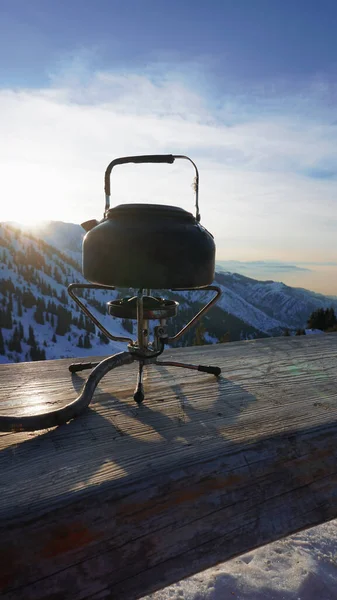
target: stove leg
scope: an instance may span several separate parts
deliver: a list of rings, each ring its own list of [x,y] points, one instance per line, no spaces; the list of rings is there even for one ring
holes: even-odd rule
[[[211,366],[195,365],[182,363],[173,361],[154,361],[154,364],[161,366],[168,366],[179,367],[197,371],[204,372],[218,376],[221,374],[221,367]]]
[[[94,368],[97,366],[98,366],[99,362],[87,362],[85,363],[73,363],[69,365],[69,371],[72,373],[78,372],[84,370]]]
[[[145,396],[144,395],[144,388],[142,383],[142,379],[143,369],[144,363],[141,361],[139,361],[139,367],[138,374],[137,383],[134,394],[134,400],[140,405],[143,401]]]

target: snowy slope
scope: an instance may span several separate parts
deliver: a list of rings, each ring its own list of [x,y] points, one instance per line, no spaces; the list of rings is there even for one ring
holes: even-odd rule
[[[238,274],[228,273],[218,273],[216,278],[218,283],[243,299],[270,318],[280,322],[282,325],[287,324],[288,327],[303,327],[309,315],[315,310],[319,308],[327,308],[331,306],[337,311],[337,299],[300,288],[294,288],[286,285],[280,282],[266,281],[258,281]]]
[[[9,329],[6,325],[1,328],[6,348],[5,354],[0,356],[0,362],[17,362],[31,359],[31,344],[27,343],[29,335],[29,327],[32,327],[38,348],[44,351],[46,359],[93,355],[106,355],[125,348],[125,344],[111,341],[108,346],[99,339],[92,326],[88,327],[86,323],[75,324],[80,315],[79,311],[66,294],[66,286],[71,282],[85,282],[78,265],[54,248],[39,240],[35,240],[23,233],[15,232],[9,227],[2,224],[0,230],[0,309],[5,313],[11,301],[12,325]],[[98,302],[99,309],[104,309],[107,301],[117,297],[117,291],[87,292],[85,300],[95,316],[116,335],[127,337],[131,334],[124,329],[120,320],[101,313],[93,304]],[[61,308],[67,312],[72,322],[68,329],[63,335],[57,333],[57,326],[60,316],[55,312]],[[14,331],[22,326],[23,336],[20,340],[21,351],[7,349]],[[38,300],[43,300],[47,309],[49,302],[53,305],[52,310],[43,310],[43,323],[37,322],[35,316]],[[80,337],[83,341],[87,334],[90,346],[86,348],[78,346]],[[24,300],[28,296],[28,302]]]
[[[20,229],[24,233],[32,234],[36,238],[44,240],[48,244],[55,247],[64,252],[81,252],[82,246],[82,241],[85,233],[82,227],[78,224],[70,223],[59,221],[45,221],[35,225],[23,225],[15,222],[7,223],[16,229]]]
[[[59,221],[45,221],[35,225],[25,225],[14,222],[8,223],[8,225],[20,230],[24,233],[28,233],[54,247],[61,251],[65,254],[69,256],[74,260],[81,264],[82,250],[82,243],[85,232],[79,224],[70,223]]]
[[[247,300],[234,290],[230,281],[225,284],[222,281],[221,274],[216,273],[215,282],[222,289],[222,295],[217,305],[227,312],[236,316],[260,331],[267,333],[281,333],[282,330],[289,327],[289,322],[271,317],[263,311]],[[206,292],[201,292],[192,292],[189,297],[196,301],[199,299],[205,302],[209,297]],[[230,274],[234,280],[235,274]]]

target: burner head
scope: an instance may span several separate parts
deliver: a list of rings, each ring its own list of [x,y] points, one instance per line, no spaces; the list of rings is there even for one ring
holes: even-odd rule
[[[180,208],[162,205],[144,204],[124,204],[108,210],[105,219],[88,231],[83,241],[83,273],[86,279],[93,283],[129,288],[172,289],[201,288],[212,283],[214,277],[215,257],[215,246],[213,237],[195,218],[192,214]]]
[[[143,318],[149,320],[156,320],[165,319],[176,316],[178,307],[179,306],[178,302],[171,300],[167,300],[159,297],[147,296],[143,296]],[[109,314],[115,317],[131,319],[137,319],[137,296],[132,297],[128,297],[108,302],[107,305]]]

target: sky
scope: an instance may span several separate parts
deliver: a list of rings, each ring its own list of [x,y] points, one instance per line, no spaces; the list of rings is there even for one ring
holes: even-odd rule
[[[201,222],[215,235],[218,261],[278,261],[282,263],[315,263],[323,274],[320,289],[333,293],[337,264],[337,101],[337,3],[333,0],[285,0],[276,3],[269,0],[221,0],[217,1],[107,0],[57,0],[0,0],[0,220],[34,221],[48,219],[76,222],[102,217],[104,206],[103,175],[108,162],[119,156],[158,153],[188,154],[197,164],[200,172],[200,197]],[[177,161],[172,165],[128,165],[114,169],[112,177],[112,205],[124,202],[150,202],[177,205],[193,212],[193,171],[187,162]],[[327,262],[336,271],[323,270]]]

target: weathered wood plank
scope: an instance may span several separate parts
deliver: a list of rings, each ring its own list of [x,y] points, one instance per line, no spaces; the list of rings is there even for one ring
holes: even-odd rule
[[[4,598],[30,599],[137,598],[214,564],[303,528],[337,517],[337,335],[284,338],[167,351],[166,355],[189,362],[219,365],[224,370],[220,378],[174,368],[147,366],[145,380],[146,404],[138,408],[132,400],[137,365],[123,367],[104,378],[95,394],[92,407],[81,418],[57,429],[34,433],[4,434],[0,435],[0,552],[3,557],[0,570],[0,589]],[[1,366],[0,371],[0,413],[38,412],[74,400],[85,378],[84,374],[71,376],[67,370],[70,359],[48,362]]]

